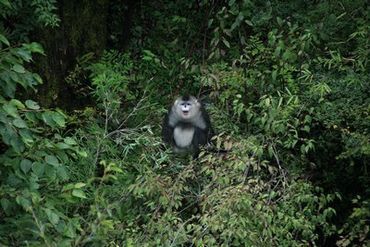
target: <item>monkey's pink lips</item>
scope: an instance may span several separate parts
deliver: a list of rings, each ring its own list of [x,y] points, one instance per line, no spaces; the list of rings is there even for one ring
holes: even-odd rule
[[[186,116],[189,114],[189,111],[183,111],[183,115]]]

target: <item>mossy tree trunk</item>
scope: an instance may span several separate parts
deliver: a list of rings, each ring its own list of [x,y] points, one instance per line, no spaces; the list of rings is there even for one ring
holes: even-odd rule
[[[127,43],[130,27],[124,25],[131,23],[128,19],[132,17],[134,2],[130,0],[126,2],[117,0],[116,1],[102,0],[82,0],[78,1],[70,0],[59,0],[57,4],[58,8],[58,15],[61,21],[59,27],[55,28],[47,28],[36,30],[34,38],[42,44],[46,52],[46,56],[37,58],[37,64],[38,70],[44,80],[44,85],[40,87],[37,96],[38,100],[42,105],[51,107],[56,106],[69,109],[78,107],[85,104],[86,98],[80,97],[73,87],[66,84],[65,79],[68,75],[76,66],[76,59],[88,53],[93,52],[98,58],[104,50],[112,47],[112,43],[111,39],[112,33],[117,32],[114,28],[118,26],[122,35],[119,35],[115,42],[117,44],[121,44],[121,47],[115,47],[123,49]],[[116,7],[123,9],[121,17],[119,11]]]

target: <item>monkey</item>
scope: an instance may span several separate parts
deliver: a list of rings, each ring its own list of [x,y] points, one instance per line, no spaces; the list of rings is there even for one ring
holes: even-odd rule
[[[214,133],[211,124],[209,116],[202,104],[193,96],[183,96],[176,99],[168,111],[164,118],[162,128],[162,137],[164,142],[171,145],[176,153],[192,153],[195,158],[199,155],[200,147],[209,143]]]

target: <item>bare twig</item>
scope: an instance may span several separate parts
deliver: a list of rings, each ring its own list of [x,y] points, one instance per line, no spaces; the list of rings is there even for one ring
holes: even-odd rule
[[[147,106],[140,107],[142,103],[146,98],[145,95],[137,104],[134,108],[125,119],[122,120],[118,127],[114,130],[108,133],[108,125],[110,120],[112,119],[113,113],[109,113],[109,106],[106,102],[104,103],[105,113],[104,134],[102,137],[98,137],[97,146],[94,163],[96,165],[98,161],[100,154],[101,150],[101,146],[104,140],[108,138],[117,133],[124,132],[126,132],[130,129],[121,129],[123,125],[127,122],[127,120],[131,117],[139,110],[145,109]]]

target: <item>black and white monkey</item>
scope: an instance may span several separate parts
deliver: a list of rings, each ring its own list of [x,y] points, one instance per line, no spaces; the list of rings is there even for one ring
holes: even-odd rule
[[[189,152],[194,154],[196,156],[198,155],[200,146],[209,143],[213,135],[213,131],[208,114],[201,103],[193,96],[183,96],[176,99],[166,115],[163,122],[162,133],[163,141],[173,146],[175,152],[181,153],[185,153]]]

